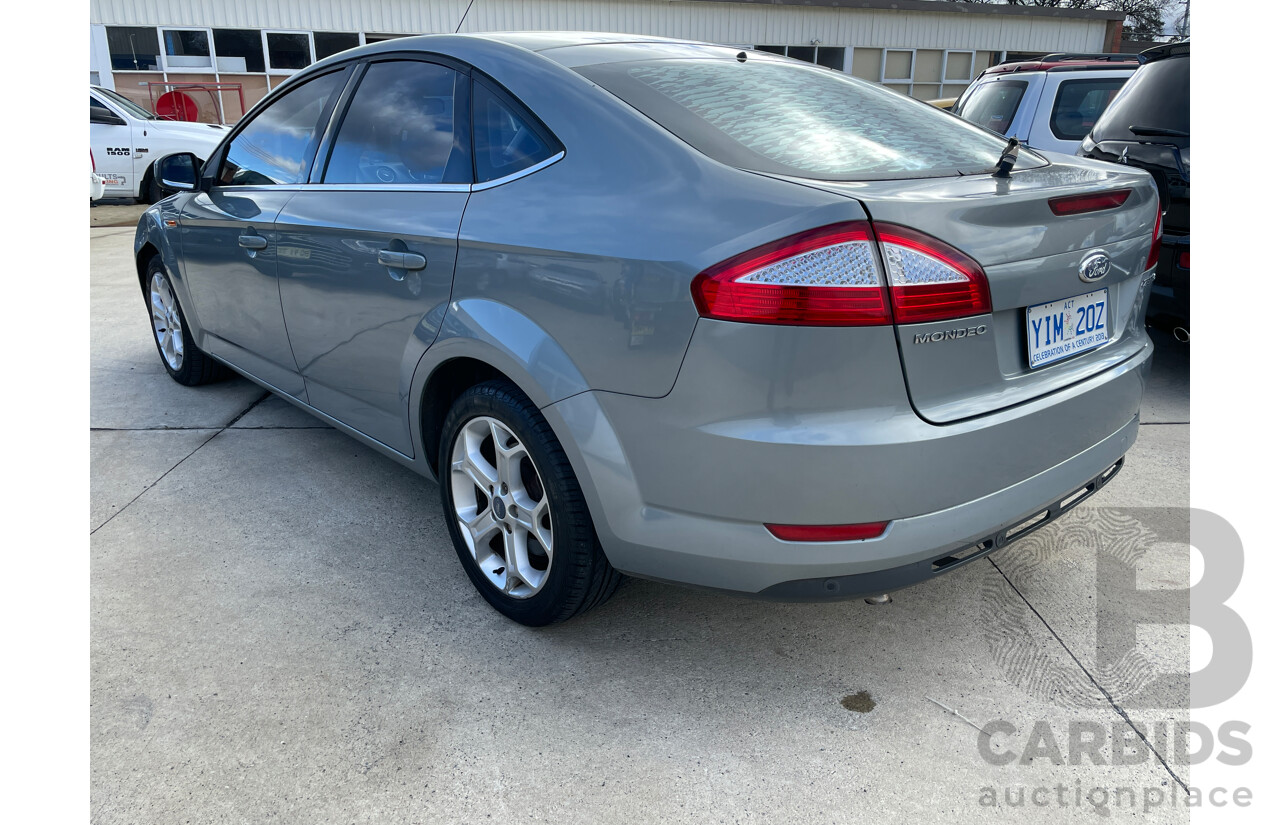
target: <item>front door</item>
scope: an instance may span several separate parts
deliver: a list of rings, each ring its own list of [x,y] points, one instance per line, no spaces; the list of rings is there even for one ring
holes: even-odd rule
[[[91,93],[90,112],[91,151],[95,171],[104,181],[104,197],[126,197],[135,195],[136,180],[133,171],[133,128],[128,120]]]
[[[288,201],[276,219],[281,297],[290,342],[312,406],[404,455],[413,455],[408,395],[413,372],[423,352],[434,340],[450,296],[461,219],[468,197],[471,169],[466,74],[439,63],[402,59],[370,63],[331,142],[326,164],[318,164],[310,185]]]
[[[279,97],[259,113],[234,137],[223,156],[212,163],[205,189],[187,201],[179,218],[183,268],[191,307],[206,338],[196,344],[282,392],[305,400],[305,390],[290,348],[280,304],[276,218],[307,177],[327,117],[348,75],[344,69],[312,79]]]

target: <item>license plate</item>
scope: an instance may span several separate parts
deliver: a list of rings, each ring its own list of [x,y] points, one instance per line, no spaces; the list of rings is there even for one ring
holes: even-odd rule
[[[1027,308],[1027,346],[1030,366],[1034,369],[1092,349],[1106,343],[1108,339],[1107,322],[1107,288],[1096,291]]]

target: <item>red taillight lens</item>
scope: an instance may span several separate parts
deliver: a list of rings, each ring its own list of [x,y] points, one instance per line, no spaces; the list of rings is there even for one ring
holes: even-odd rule
[[[1051,198],[1047,201],[1052,212],[1056,215],[1063,216],[1079,214],[1110,209],[1118,207],[1125,203],[1131,192],[1128,188],[1109,192]]]
[[[1190,267],[1189,262],[1189,251],[1182,251],[1178,258],[1178,264],[1179,268],[1185,269],[1189,270]]]
[[[1157,264],[1160,255],[1162,231],[1162,210],[1157,200],[1157,215],[1153,235],[1152,243],[1144,270],[1149,269]]]
[[[937,239],[906,227],[890,224],[876,224],[876,231],[886,263],[894,320],[900,324],[946,320],[991,312],[990,292],[985,274],[978,263],[963,253]]]
[[[860,221],[829,225],[758,247],[707,269],[692,281],[692,294],[700,316],[749,323],[813,326],[860,326],[945,320],[990,312],[989,287],[981,267],[968,256],[934,238],[906,227]],[[876,249],[877,239],[888,274],[886,279]]]
[[[829,542],[863,540],[882,536],[888,525],[888,521],[882,522],[841,525],[792,525],[764,524],[768,531],[781,540],[797,542]]]
[[[847,222],[814,229],[754,249],[723,262],[699,274],[692,283],[693,298],[700,314],[710,318],[764,324],[831,326],[882,325],[890,322],[887,297],[874,249],[870,225],[865,222]]]

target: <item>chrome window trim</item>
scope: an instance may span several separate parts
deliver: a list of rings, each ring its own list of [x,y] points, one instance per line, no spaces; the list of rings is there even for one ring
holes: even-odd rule
[[[565,151],[561,150],[545,160],[498,179],[478,184],[385,184],[363,183],[354,184],[314,183],[236,185],[211,187],[223,191],[334,191],[367,192],[401,191],[406,192],[448,192],[461,193],[487,190],[535,173],[565,158]]]
[[[565,150],[560,151],[544,160],[503,177],[481,183],[472,184],[471,191],[481,191],[493,188],[537,172],[559,161],[565,157]]]

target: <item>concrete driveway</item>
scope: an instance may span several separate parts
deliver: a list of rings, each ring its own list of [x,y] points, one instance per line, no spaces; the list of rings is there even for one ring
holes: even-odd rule
[[[1190,571],[1185,536],[1189,459],[1187,350],[1162,337],[1140,437],[1118,479],[1074,513],[1034,536],[934,581],[896,594],[892,604],[777,605],[632,580],[604,607],[564,625],[532,631],[501,618],[472,590],[448,540],[435,486],[241,379],[190,390],[169,380],[157,356],[131,256],[132,229],[91,230],[91,821],[95,823],[552,821],[723,822],[1098,821],[1100,807],[1125,820],[1184,821],[1188,769],[1171,755],[1174,725],[1187,719],[1188,628],[1143,626],[1136,654],[1150,670],[1183,674],[1156,683],[1100,660],[1094,649],[1099,603],[1122,617],[1131,598],[1107,571],[1122,557],[1142,588],[1186,588]],[[1108,546],[1116,535],[1143,538],[1138,552]]]

